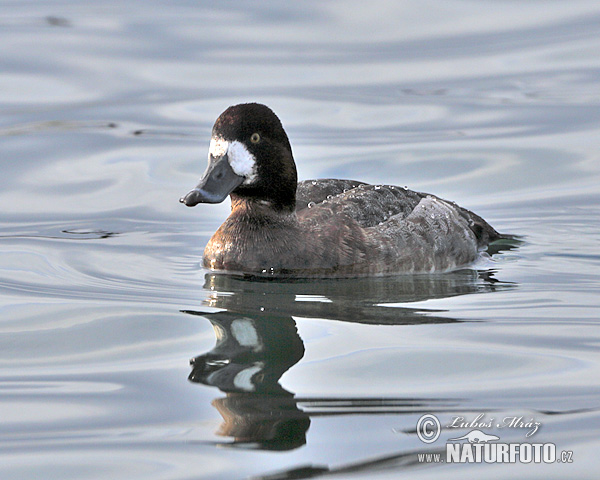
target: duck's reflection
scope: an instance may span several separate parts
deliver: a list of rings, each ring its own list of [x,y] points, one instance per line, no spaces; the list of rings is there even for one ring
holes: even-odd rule
[[[279,378],[304,356],[304,345],[298,333],[293,316],[330,319],[371,324],[399,325],[460,322],[437,311],[404,306],[411,302],[482,292],[489,292],[513,286],[495,280],[489,271],[482,274],[470,269],[450,274],[367,279],[275,282],[224,275],[207,274],[205,286],[211,292],[204,304],[226,310],[214,314],[188,310],[184,313],[203,316],[213,325],[217,341],[213,349],[192,359],[191,381],[217,387],[228,395],[212,402],[224,420],[217,434],[232,438],[232,445],[273,450],[292,449],[304,444],[311,416],[356,413],[413,413],[417,411],[437,411],[453,408],[453,400],[401,398],[332,399],[328,398],[299,399],[280,385]]]
[[[309,416],[299,409],[293,395],[278,384],[283,373],[304,356],[304,345],[297,332],[296,325],[291,317],[251,314],[243,316],[237,313],[219,312],[204,315],[212,324],[218,341],[211,351],[192,359],[192,371],[189,377],[191,381],[214,386],[227,393],[227,397],[216,399],[212,403],[224,420],[217,434],[233,438],[235,444],[257,446],[264,449],[291,449],[305,444],[305,434],[310,424]]]
[[[206,274],[204,288],[212,292],[203,303],[208,306],[244,314],[253,313],[328,319],[369,324],[392,325],[435,323],[452,323],[458,320],[442,315],[443,311],[411,307],[412,303],[469,294],[490,292],[513,287],[515,285],[495,280],[493,271],[464,270],[445,274],[366,278],[274,281],[262,278],[215,274]]]

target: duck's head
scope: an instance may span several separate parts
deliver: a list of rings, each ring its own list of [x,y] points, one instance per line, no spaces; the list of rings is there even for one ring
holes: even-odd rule
[[[276,210],[293,210],[295,206],[295,197],[297,182],[297,174],[289,140],[279,119],[271,109],[264,105],[255,103],[232,105],[220,115],[213,126],[208,157],[208,166],[198,185],[179,201],[190,207],[202,203],[220,203],[230,194],[243,200],[266,202]]]

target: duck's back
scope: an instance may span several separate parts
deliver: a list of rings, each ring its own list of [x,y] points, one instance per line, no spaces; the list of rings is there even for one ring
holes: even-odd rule
[[[323,219],[323,210],[330,212],[331,216],[346,221],[353,221],[363,228],[375,257],[369,269],[381,274],[390,271],[420,272],[451,269],[474,261],[482,248],[501,237],[489,224],[476,214],[453,203],[428,194],[390,185],[369,185],[362,182],[347,180],[326,179],[299,182],[296,199],[298,216],[308,219],[313,215],[305,209],[313,208],[315,214],[320,211],[319,217]]]

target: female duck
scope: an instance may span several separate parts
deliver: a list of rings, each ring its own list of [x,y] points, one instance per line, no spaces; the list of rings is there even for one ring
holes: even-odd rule
[[[503,237],[480,217],[470,211],[435,196],[389,185],[370,185],[357,181],[329,179],[297,182],[297,174],[289,140],[277,116],[265,105],[250,103],[229,107],[215,122],[210,143],[208,167],[198,185],[179,201],[192,207],[200,203],[220,203],[230,194],[232,205],[231,214],[212,237],[204,251],[203,263],[207,268],[260,275],[307,277],[340,277],[445,271],[472,263],[488,243]]]

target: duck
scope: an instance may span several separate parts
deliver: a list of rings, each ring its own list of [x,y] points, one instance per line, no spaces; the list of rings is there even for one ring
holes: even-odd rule
[[[230,106],[214,122],[208,153],[208,165],[197,186],[179,200],[189,208],[202,203],[214,204],[223,202],[229,196],[231,200],[231,213],[210,239],[204,250],[202,264],[206,269],[262,277],[292,277],[297,278],[328,277],[335,278],[447,272],[465,267],[476,261],[490,244],[504,237],[481,217],[457,204],[433,195],[393,185],[380,184],[376,185],[354,180],[338,179],[297,180],[297,172],[290,142],[279,118],[268,106],[256,102]]]

